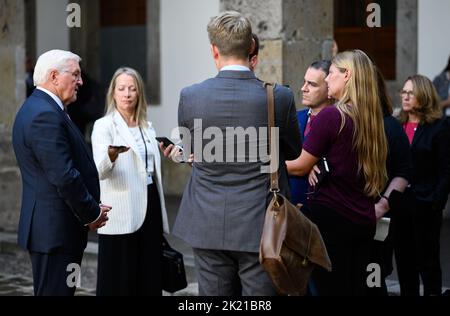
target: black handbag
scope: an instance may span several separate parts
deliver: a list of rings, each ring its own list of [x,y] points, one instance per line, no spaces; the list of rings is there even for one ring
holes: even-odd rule
[[[184,264],[183,257],[182,253],[179,252],[172,248],[164,237],[163,238],[162,245],[163,249],[162,268],[162,287],[164,291],[171,293],[181,290],[187,287],[187,283]]]

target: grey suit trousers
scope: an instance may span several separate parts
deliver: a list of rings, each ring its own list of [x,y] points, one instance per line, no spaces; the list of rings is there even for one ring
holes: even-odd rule
[[[259,263],[259,254],[251,252],[212,250],[194,248],[196,272],[199,286],[199,296],[273,296],[277,295],[269,276]]]

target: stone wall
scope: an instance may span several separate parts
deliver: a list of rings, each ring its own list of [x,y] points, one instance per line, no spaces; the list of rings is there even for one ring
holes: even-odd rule
[[[402,87],[404,80],[409,76],[417,73],[418,63],[418,5],[417,0],[397,0],[397,8],[396,47],[396,80],[387,82],[388,89],[395,106],[399,109],[400,105],[400,99],[398,95],[398,92]]]
[[[13,152],[11,142],[11,130],[15,115],[18,108],[25,99],[25,9],[24,0],[0,0],[0,231],[5,230],[12,231],[16,229],[18,221],[21,189],[20,175]]]
[[[290,85],[295,94],[298,108],[300,106],[301,94],[300,90],[303,83],[303,78],[304,74],[311,63],[316,60],[327,59],[331,59],[331,52],[333,36],[333,0],[282,0],[283,19],[283,31],[282,36],[284,44],[283,59],[283,82]]]
[[[256,69],[257,76],[263,80],[275,82],[289,85],[295,94],[296,98],[296,103],[300,108],[300,90],[303,80],[303,75],[310,64],[316,60],[331,57],[331,51],[333,32],[333,0],[249,0],[245,1],[237,0],[221,0],[221,10],[235,10],[241,12],[251,20],[253,32],[257,34],[261,41],[261,48],[259,58],[259,63]]]
[[[0,0],[0,84],[0,129],[10,130],[19,104],[25,99],[25,45],[24,22],[24,5],[23,1],[9,0]]]
[[[20,202],[22,189],[21,186],[20,172],[17,166],[13,151],[10,132],[2,131],[4,132],[0,132],[0,231],[7,231],[12,232],[16,231],[19,218]]]

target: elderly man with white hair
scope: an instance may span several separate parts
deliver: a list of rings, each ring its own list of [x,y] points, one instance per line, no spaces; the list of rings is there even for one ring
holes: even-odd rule
[[[104,225],[108,219],[107,214],[111,207],[100,204],[99,180],[95,164],[81,134],[66,113],[66,106],[76,100],[78,88],[82,85],[80,65],[80,57],[70,52],[59,50],[51,50],[41,55],[36,63],[33,81],[37,88],[18,111],[13,128],[13,146],[21,172],[23,185],[22,202],[18,237],[19,245],[29,251],[32,264],[35,295],[74,295],[80,266],[84,250],[86,246],[88,229],[96,229]]]

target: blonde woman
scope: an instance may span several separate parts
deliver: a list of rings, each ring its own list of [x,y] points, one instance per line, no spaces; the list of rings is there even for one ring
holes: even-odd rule
[[[313,274],[312,279],[318,295],[361,295],[365,293],[366,285],[366,270],[368,262],[370,245],[376,227],[375,204],[386,183],[387,177],[386,167],[387,143],[383,126],[383,117],[377,91],[376,75],[373,64],[365,53],[359,50],[341,52],[333,59],[329,74],[326,78],[329,96],[339,101],[335,105],[324,109],[319,113],[311,126],[311,130],[303,146],[303,150],[299,159],[287,163],[289,174],[302,176],[308,174],[321,157],[325,157],[328,161],[330,172],[318,189],[312,187],[308,199],[310,210],[307,215],[319,226],[332,262],[333,270],[330,274],[318,268]],[[310,175],[310,184],[314,184],[314,176]]]
[[[440,261],[440,232],[442,221],[442,213],[447,201],[450,188],[450,142],[448,124],[446,120],[441,119],[442,114],[437,93],[431,81],[426,77],[419,75],[415,75],[406,79],[401,94],[402,103],[401,122],[410,142],[413,168],[410,186],[405,193],[405,199],[399,212],[398,229],[396,236],[395,254],[400,284],[401,295],[419,296],[420,276],[422,279],[425,296],[441,294],[442,281]]]
[[[146,101],[143,82],[139,73],[130,68],[120,68],[114,74],[110,84],[107,96],[107,114],[95,122],[92,137],[93,152],[100,179],[101,199],[114,205],[114,213],[109,216],[109,225],[98,230],[99,236],[98,270],[97,295],[162,295],[161,275],[162,237],[163,231],[168,233],[168,223],[161,179],[161,166],[159,150],[155,132],[150,122],[147,122]]]

